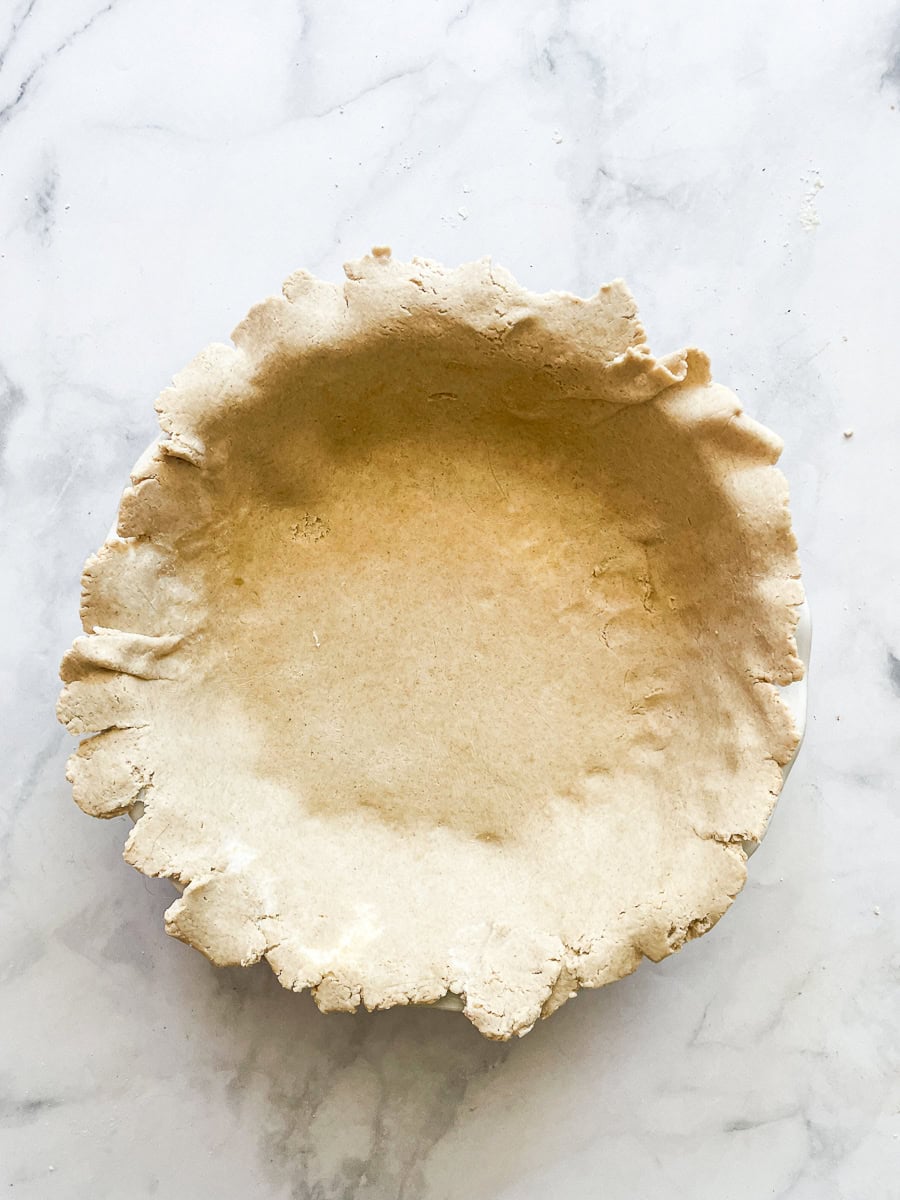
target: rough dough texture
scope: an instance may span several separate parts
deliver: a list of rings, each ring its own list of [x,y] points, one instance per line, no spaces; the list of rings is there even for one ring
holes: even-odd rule
[[[119,507],[118,530],[86,565],[83,582],[84,631],[64,658],[60,718],[74,734],[90,734],[69,761],[75,799],[88,814],[137,816],[124,856],[143,873],[173,878],[184,891],[166,913],[167,930],[223,965],[267,959],[286,988],[309,988],[323,1011],[431,1002],[455,992],[475,1026],[491,1039],[520,1035],[582,988],[600,986],[671,953],[715,924],[745,882],[745,843],[762,836],[797,736],[776,688],[801,676],[793,633],[802,593],[777,438],[743,414],[734,395],[711,381],[707,357],[694,349],[654,359],[625,285],[613,282],[588,301],[563,293],[531,294],[487,260],[451,270],[421,259],[401,264],[382,249],[347,267],[343,287],[298,272],[237,327],[233,344],[206,348],[158,400],[162,437],[137,464]]]

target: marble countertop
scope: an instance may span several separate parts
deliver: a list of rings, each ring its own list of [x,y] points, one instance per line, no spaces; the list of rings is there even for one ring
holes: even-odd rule
[[[332,1200],[542,1200],[549,1196],[611,1200],[887,1200],[900,1195],[900,822],[899,409],[894,352],[900,320],[900,246],[895,221],[900,183],[900,8],[896,0],[611,5],[564,0],[411,0],[390,4],[220,0],[9,0],[0,7],[0,445],[2,449],[3,795],[0,810],[0,1186],[9,1197],[132,1200],[154,1196]],[[125,821],[92,822],[73,805],[63,771],[70,740],[54,719],[58,659],[76,632],[80,564],[105,536],[130,465],[155,431],[153,399],[174,372],[300,265],[337,280],[343,261],[380,244],[454,264],[489,253],[531,288],[589,292],[616,275],[632,285],[655,350],[700,344],[752,414],[780,432],[815,629],[807,740],[741,897],[719,927],[675,957],[573,1002],[516,1044],[488,1044],[458,1014],[418,1011],[326,1018],[260,968],[218,971],[162,931],[171,885],[142,878],[121,861]]]

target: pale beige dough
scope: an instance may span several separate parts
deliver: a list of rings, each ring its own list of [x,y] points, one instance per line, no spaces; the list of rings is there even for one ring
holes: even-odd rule
[[[584,986],[604,985],[710,929],[745,882],[744,843],[762,836],[797,736],[776,688],[800,676],[793,633],[802,592],[776,437],[748,418],[695,349],[657,360],[649,353],[628,289],[616,282],[586,301],[561,293],[533,296],[488,261],[449,270],[423,259],[401,264],[379,250],[349,267],[342,288],[298,273],[235,330],[233,346],[208,347],[159,399],[162,438],[137,465],[113,535],[84,569],[84,636],[64,658],[60,720],[86,739],[69,762],[77,803],[94,815],[139,814],[124,853],[144,873],[172,877],[185,891],[166,913],[167,929],[221,964],[268,960],[285,987],[310,988],[322,1009],[378,1008],[460,994],[472,1023],[492,1039],[521,1034]]]

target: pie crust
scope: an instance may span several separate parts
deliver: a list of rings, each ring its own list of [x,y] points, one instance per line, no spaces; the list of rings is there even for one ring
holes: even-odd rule
[[[401,264],[382,248],[348,266],[342,287],[298,272],[235,329],[233,344],[207,347],[158,399],[162,435],[136,465],[112,535],[84,568],[82,613],[85,631],[63,659],[60,720],[83,740],[68,764],[77,804],[94,816],[134,815],[124,857],[146,875],[171,877],[183,891],[166,913],[166,929],[222,965],[268,960],[284,987],[310,990],[321,1010],[372,1009],[458,996],[466,1016],[489,1038],[520,1036],[582,988],[600,986],[673,952],[717,922],[745,883],[746,844],[761,839],[799,735],[777,689],[803,674],[793,634],[803,596],[777,437],[745,415],[733,393],[712,382],[707,357],[693,348],[658,360],[649,352],[630,292],[617,280],[586,300],[559,291],[535,296],[486,259],[451,270],[420,258]]]

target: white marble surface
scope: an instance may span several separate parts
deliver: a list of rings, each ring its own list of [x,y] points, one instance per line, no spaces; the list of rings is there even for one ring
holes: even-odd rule
[[[896,0],[615,4],[535,0],[413,0],[390,4],[225,0],[3,0],[0,4],[0,407],[2,444],[3,786],[0,819],[0,1183],[4,1196],[130,1200],[156,1196],[260,1198],[669,1200],[880,1200],[900,1196],[900,940],[898,936],[900,709],[897,342],[900,264],[900,6]],[[120,860],[124,821],[94,822],[75,809],[62,774],[69,741],[53,718],[58,658],[76,631],[80,563],[104,537],[129,466],[154,431],[153,398],[178,368],[301,264],[329,277],[375,242],[455,263],[489,253],[531,287],[588,291],[617,274],[629,279],[657,350],[697,342],[753,414],[780,431],[816,626],[808,739],[740,900],[711,934],[665,963],[574,1002],[517,1044],[489,1045],[458,1015],[412,1011],[323,1019],[308,999],[283,992],[266,968],[218,972],[161,929],[170,886],[143,879]]]

